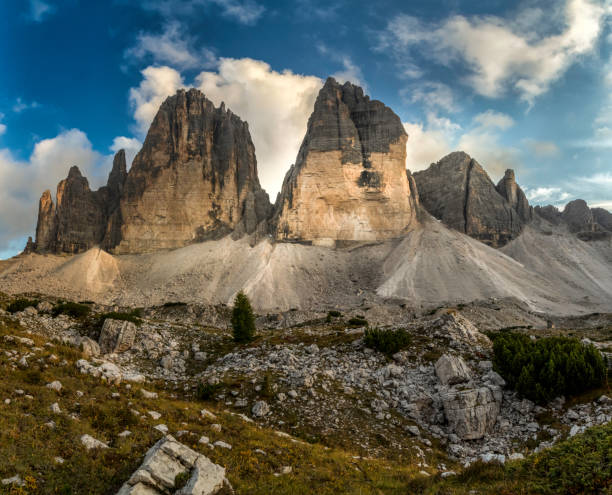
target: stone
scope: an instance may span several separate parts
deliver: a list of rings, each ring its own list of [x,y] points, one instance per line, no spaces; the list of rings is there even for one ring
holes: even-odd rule
[[[46,385],[47,388],[54,390],[59,393],[62,389],[62,383],[56,380]]]
[[[273,218],[273,235],[277,240],[293,242],[298,241],[333,247],[338,242],[372,241],[399,237],[417,226],[417,201],[411,189],[411,178],[406,171],[406,142],[408,138],[398,116],[382,103],[365,96],[362,89],[348,82],[342,85],[330,77],[320,91],[295,163],[286,174]]]
[[[19,486],[24,486],[25,484],[19,475],[15,475],[15,476],[8,478],[2,479],[0,483],[4,486],[14,485]]]
[[[52,304],[46,301],[42,301],[37,305],[36,309],[37,309],[39,313],[47,313],[51,312],[53,308]]]
[[[489,372],[484,375],[483,376],[483,380],[487,381],[498,387],[503,387],[506,385],[506,381],[496,372],[492,370],[489,371]]]
[[[80,437],[81,444],[84,445],[87,450],[98,449],[104,449],[108,448],[108,445],[98,440],[87,434],[85,434]]]
[[[222,427],[220,424],[216,423],[210,425],[211,430],[212,430],[218,433],[222,431]]]
[[[207,418],[212,419],[216,419],[216,415],[206,409],[202,409],[200,412],[201,416]]]
[[[500,410],[500,403],[496,401],[491,391],[485,387],[477,389],[471,389],[460,391],[451,389],[441,395],[445,416],[449,425],[449,429],[462,439],[467,440],[480,439],[493,428]]]
[[[98,343],[100,347],[100,351],[104,354],[125,352],[133,346],[137,331],[136,326],[133,322],[106,318],[103,325]]]
[[[55,414],[61,414],[61,409],[58,403],[56,402],[57,403],[53,403],[50,407],[51,411]]]
[[[98,343],[88,337],[81,337],[79,345],[85,359],[88,359],[92,357],[96,357],[100,355],[100,347]]]
[[[413,176],[417,186],[421,203],[429,213],[449,227],[464,233],[492,247],[501,247],[519,235],[524,227],[532,218],[532,212],[524,194],[514,179],[514,172],[509,170],[497,186],[491,180],[487,173],[476,160],[463,152],[453,152],[423,171],[415,172]]]
[[[252,410],[252,412],[253,416],[258,417],[262,417],[266,415],[270,412],[270,409],[268,405],[265,401],[258,401],[253,405]]]
[[[114,238],[105,238],[105,247],[119,253],[132,253],[177,248],[196,242],[221,237],[232,232],[253,233],[261,222],[265,222],[271,211],[268,195],[260,188],[255,151],[247,124],[223,105],[217,107],[197,89],[179,91],[165,100],[159,109],[149,129],[141,151],[136,155],[125,182],[118,211],[112,219]]]
[[[468,367],[461,357],[445,354],[435,362],[435,372],[440,382],[444,385],[453,385],[469,381],[471,378],[471,374]]]
[[[159,424],[155,426],[154,425],[154,429],[164,434],[167,434],[169,430],[166,424]]]
[[[180,495],[214,495],[218,493],[226,486],[231,492],[231,486],[225,476],[225,469],[213,463],[207,458],[175,440],[172,436],[168,435],[157,442],[147,453],[141,465],[120,489],[117,495],[134,495],[143,494],[159,495],[171,492]],[[185,473],[189,475],[187,482],[183,487],[177,490],[175,486],[175,481],[177,476]]]
[[[224,441],[218,440],[213,443],[213,445],[216,447],[222,448],[230,450],[232,449],[232,446]]]
[[[153,411],[148,411],[149,417],[150,415],[152,419],[157,420],[162,416],[159,412]]]

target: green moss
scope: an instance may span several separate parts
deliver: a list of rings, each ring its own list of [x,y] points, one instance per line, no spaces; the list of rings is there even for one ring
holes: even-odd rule
[[[364,344],[368,347],[376,350],[390,356],[409,346],[411,342],[411,338],[408,332],[404,329],[396,329],[398,330],[373,328],[371,329],[366,329],[364,337]]]

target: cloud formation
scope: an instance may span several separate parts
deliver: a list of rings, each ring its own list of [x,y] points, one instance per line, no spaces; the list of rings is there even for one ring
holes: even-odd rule
[[[266,10],[264,6],[253,0],[144,0],[141,4],[145,9],[157,11],[167,18],[187,17],[195,15],[200,15],[208,8],[212,6],[217,7],[220,11],[222,16],[244,25],[254,25],[262,16]]]
[[[55,8],[51,3],[40,0],[29,0],[29,19],[35,22],[43,22],[44,18],[56,11]]]
[[[161,34],[154,34],[146,32],[140,32],[137,36],[135,45],[125,51],[124,56],[128,62],[152,61],[156,64],[169,64],[180,69],[184,69],[214,67],[216,63],[216,58],[213,52],[206,48],[195,49],[196,40],[187,34],[186,30],[182,29],[180,24],[174,20],[166,24]]]
[[[402,65],[410,64],[416,51],[443,66],[456,70],[458,61],[468,69],[462,80],[478,94],[489,97],[499,97],[511,91],[518,93],[522,99],[530,105],[567,71],[580,57],[592,52],[601,33],[608,11],[597,0],[566,0],[564,11],[564,24],[556,35],[549,32],[539,36],[535,34],[545,29],[552,32],[551,23],[555,21],[555,16],[538,9],[525,9],[517,13],[513,21],[494,16],[470,16],[454,15],[436,23],[425,23],[413,16],[402,14],[391,20],[384,31],[379,35],[379,49],[391,49]]]

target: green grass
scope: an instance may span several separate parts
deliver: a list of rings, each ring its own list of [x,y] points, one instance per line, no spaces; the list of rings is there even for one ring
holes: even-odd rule
[[[51,312],[54,317],[64,314],[71,317],[76,318],[83,318],[90,314],[91,309],[88,305],[84,304],[77,303],[71,302],[65,302],[56,305]]]
[[[35,307],[39,304],[40,300],[32,299],[21,298],[14,300],[7,306],[6,311],[13,313],[19,312],[24,310],[29,307]]]

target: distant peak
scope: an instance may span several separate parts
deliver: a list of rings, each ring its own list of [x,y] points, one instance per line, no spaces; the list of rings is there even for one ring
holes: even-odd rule
[[[69,171],[68,175],[68,179],[75,178],[81,178],[83,177],[78,166],[72,166]]]

